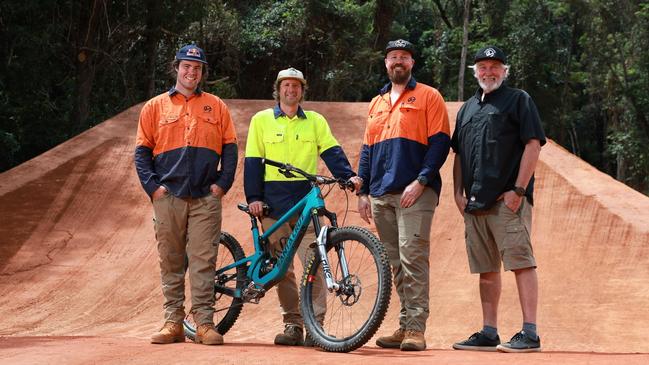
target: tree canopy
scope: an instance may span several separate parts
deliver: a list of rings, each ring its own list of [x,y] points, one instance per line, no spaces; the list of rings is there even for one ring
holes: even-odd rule
[[[316,0],[249,1],[201,0],[146,0],[141,2],[120,0],[25,0],[0,2],[0,171],[6,170],[45,151],[130,106],[168,89],[174,81],[169,66],[178,47],[193,41],[206,50],[211,72],[204,88],[224,98],[271,99],[273,81],[278,71],[291,65],[303,71],[309,82],[308,99],[327,101],[368,101],[387,80],[383,63],[383,48],[389,39],[405,38],[417,45],[415,79],[438,88],[449,102],[474,94],[476,82],[464,65],[471,65],[475,51],[486,44],[497,45],[507,53],[511,67],[508,84],[526,90],[537,103],[548,136],[588,162],[642,192],[649,193],[649,54],[649,3],[641,0],[412,0],[408,1]],[[462,53],[463,37],[467,37],[469,49]]]

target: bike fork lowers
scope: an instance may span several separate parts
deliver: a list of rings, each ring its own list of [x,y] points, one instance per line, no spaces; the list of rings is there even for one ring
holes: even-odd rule
[[[317,238],[317,247],[327,287],[330,292],[336,291],[340,289],[340,285],[335,282],[329,263],[326,251],[327,235],[329,227],[323,225]],[[347,262],[344,253],[344,248],[341,242],[340,247],[336,247],[337,252],[339,257],[342,276],[343,279],[349,276]]]

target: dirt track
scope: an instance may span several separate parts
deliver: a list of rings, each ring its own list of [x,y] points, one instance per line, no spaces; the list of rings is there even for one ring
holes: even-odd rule
[[[649,363],[649,343],[646,336],[649,319],[649,198],[613,180],[551,142],[544,146],[538,168],[533,240],[539,266],[540,291],[539,326],[544,352],[523,357],[506,354],[478,354],[448,350],[451,344],[480,328],[481,320],[476,277],[468,274],[463,238],[463,223],[451,197],[451,163],[447,161],[442,171],[445,187],[435,216],[431,236],[431,312],[426,333],[429,351],[415,355],[377,349],[372,342],[354,354],[329,354],[306,349],[287,349],[271,346],[274,335],[282,326],[275,294],[270,292],[259,305],[247,305],[233,329],[226,336],[226,346],[214,349],[192,344],[157,346],[148,344],[149,335],[160,326],[162,299],[151,218],[151,209],[133,168],[134,138],[140,104],[42,155],[0,175],[0,339],[0,363],[161,363],[172,358],[172,363],[303,363],[306,356],[311,364],[338,361],[349,363],[403,363],[421,360],[438,363],[474,363],[549,362],[580,364],[617,363]],[[356,168],[364,126],[366,103],[306,103],[305,107],[323,113]],[[520,328],[521,317],[512,273],[504,276],[499,323],[500,336],[508,338]],[[224,228],[245,243],[249,234],[248,222],[234,206],[243,199],[241,167],[233,188],[224,200]],[[273,104],[269,101],[229,100],[239,137],[240,167],[250,115]],[[395,295],[380,333],[391,332],[396,326],[397,300]],[[355,211],[356,199],[351,197],[347,224],[364,225]],[[343,195],[327,200],[340,213],[346,208]],[[448,103],[452,122],[460,104]]]

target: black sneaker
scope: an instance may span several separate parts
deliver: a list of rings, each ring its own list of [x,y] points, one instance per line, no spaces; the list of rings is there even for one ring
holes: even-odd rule
[[[535,340],[531,338],[523,331],[521,331],[513,336],[509,342],[502,344],[497,346],[497,350],[503,352],[514,353],[541,352],[540,337]]]
[[[453,344],[453,348],[457,350],[487,351],[493,352],[497,351],[496,347],[500,345],[500,340],[498,334],[495,339],[491,339],[481,332],[477,332],[472,335],[466,340]]]

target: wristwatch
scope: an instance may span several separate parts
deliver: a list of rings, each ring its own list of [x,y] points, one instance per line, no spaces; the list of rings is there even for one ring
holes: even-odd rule
[[[517,196],[518,195],[520,197],[524,196],[526,192],[526,189],[522,187],[516,186],[515,186],[513,190]]]
[[[417,177],[417,181],[420,185],[425,186],[428,184],[428,180],[426,176],[420,175]]]

